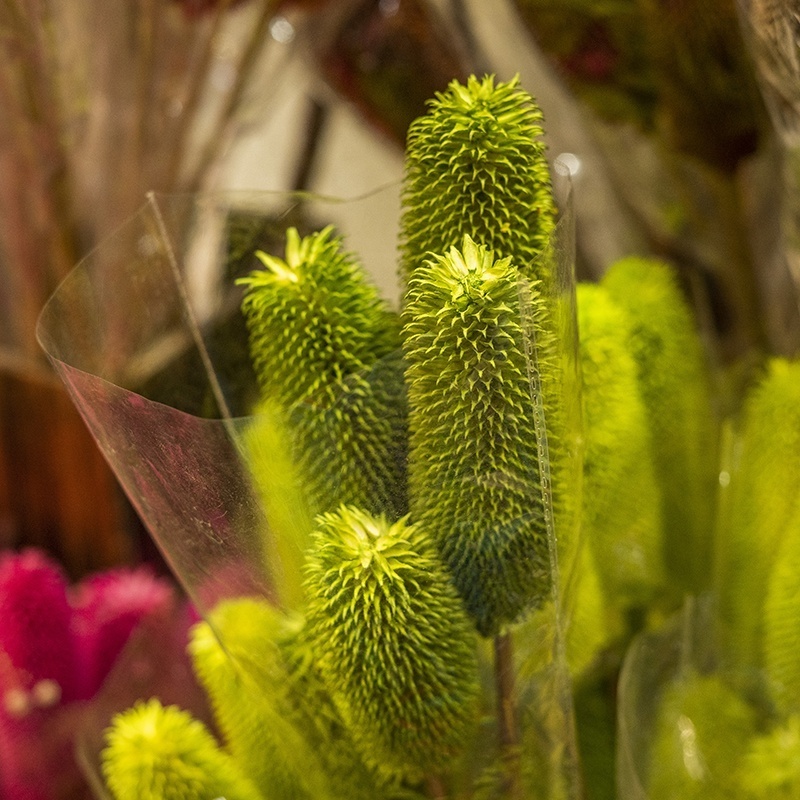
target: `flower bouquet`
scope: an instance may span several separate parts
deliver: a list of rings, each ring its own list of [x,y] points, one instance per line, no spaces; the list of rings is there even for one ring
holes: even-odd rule
[[[710,381],[692,318],[668,265],[634,258],[613,266],[600,286],[574,286],[569,192],[556,201],[541,139],[541,113],[517,81],[472,78],[438,95],[408,133],[397,268],[394,238],[386,234],[387,259],[360,245],[365,234],[391,229],[373,217],[371,197],[342,202],[304,196],[155,196],[69,276],[41,314],[38,337],[120,481],[204,619],[192,631],[190,653],[214,712],[214,728],[154,696],[116,715],[91,758],[113,798],[309,797],[598,798],[613,790],[614,705],[610,679],[632,634],[676,608],[685,592],[707,587],[711,572],[706,533],[717,475]]]

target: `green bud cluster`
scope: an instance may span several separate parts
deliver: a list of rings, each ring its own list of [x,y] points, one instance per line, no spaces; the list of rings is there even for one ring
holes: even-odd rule
[[[222,750],[206,727],[187,712],[173,706],[164,707],[156,700],[139,703],[114,718],[106,736],[107,745],[102,754],[102,768],[108,786],[115,800],[194,800],[224,797],[228,800],[266,800],[240,771],[230,756]]]
[[[475,638],[459,600],[423,528],[404,519],[393,522],[344,505],[335,512],[320,516],[307,571],[309,635],[322,673],[363,757],[388,778],[420,779],[425,773],[442,768],[463,744],[474,716],[477,692]]]
[[[409,480],[412,517],[430,532],[480,633],[488,637],[550,597],[551,582],[545,490],[541,482],[535,409],[520,302],[517,270],[510,258],[496,259],[492,252],[465,235],[461,251],[453,246],[445,256],[434,256],[411,273],[407,292],[403,333],[409,403]],[[543,312],[542,301],[534,288],[529,309],[532,316]]]
[[[301,239],[295,229],[288,230],[285,260],[259,252],[265,268],[237,281],[246,287],[242,305],[249,332],[250,347],[264,402],[285,410],[296,439],[296,447],[313,505],[317,511],[335,509],[340,502],[351,502],[377,512],[401,515],[406,509],[403,464],[405,458],[404,411],[401,365],[395,354],[399,351],[398,321],[368,282],[355,258],[342,250],[340,238],[329,228]]]

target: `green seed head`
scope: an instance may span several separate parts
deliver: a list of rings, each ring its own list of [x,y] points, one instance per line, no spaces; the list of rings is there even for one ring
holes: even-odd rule
[[[542,136],[541,113],[533,98],[519,86],[518,79],[496,84],[492,76],[481,79],[472,76],[465,85],[455,81],[431,102],[429,112],[410,125],[407,142],[401,230],[402,273],[406,279],[423,263],[428,253],[445,253],[467,235],[491,248],[499,257],[511,257],[519,269],[528,271],[545,245],[554,226],[555,210]]]
[[[231,758],[221,750],[205,726],[188,713],[173,706],[163,707],[156,699],[140,703],[115,717],[106,735],[107,745],[102,754],[102,768],[108,787],[116,800],[194,800],[224,797],[228,800],[261,800],[261,795],[239,771]]]
[[[388,779],[403,777],[415,780],[446,765],[464,741],[475,712],[477,670],[474,635],[459,600],[422,529],[403,520],[391,523],[384,517],[374,517],[352,507],[342,506],[337,512],[320,516],[307,572],[310,637],[323,674],[363,756]]]
[[[285,259],[259,254],[265,268],[239,281],[246,286],[242,307],[249,330],[251,354],[264,399],[287,410],[297,456],[308,485],[311,504],[316,511],[333,509],[341,502],[351,502],[396,516],[405,513],[405,409],[397,318],[387,308],[352,256],[341,251],[341,241],[329,228],[301,239],[293,229],[288,232]]]
[[[518,273],[510,259],[496,259],[490,250],[465,236],[461,250],[452,247],[446,255],[432,258],[413,272],[408,287],[404,317],[404,346],[410,413],[409,477],[413,519],[430,532],[481,635],[492,635],[550,596],[550,557],[545,504],[546,494],[541,480],[533,390],[526,348],[531,343],[520,313]],[[545,315],[536,287],[531,288],[531,312],[538,345],[545,345],[548,334],[534,322]],[[548,364],[538,364],[546,373]]]

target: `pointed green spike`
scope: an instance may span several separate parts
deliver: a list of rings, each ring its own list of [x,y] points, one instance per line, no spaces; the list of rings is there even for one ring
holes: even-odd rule
[[[641,393],[648,413],[657,478],[662,495],[666,564],[671,582],[684,591],[698,592],[708,588],[711,580],[711,534],[718,482],[717,435],[708,365],[692,314],[679,289],[674,271],[666,264],[655,260],[631,257],[613,264],[601,281],[611,297],[626,313],[631,324],[630,350],[638,366]]]
[[[408,524],[405,519],[392,523],[384,517],[374,517],[352,507],[342,506],[338,511],[320,516],[308,565],[309,632],[322,672],[363,756],[388,779],[404,777],[414,781],[443,768],[462,745],[476,714],[477,670],[474,632],[446,573],[421,527]]]
[[[106,735],[107,746],[102,753],[102,770],[108,786],[115,800],[211,800],[222,797],[228,800],[263,800],[249,780],[242,775],[228,754],[221,750],[205,726],[188,713],[174,706],[165,707],[154,699],[138,703],[130,709],[114,717]]]
[[[617,607],[646,604],[665,581],[660,492],[657,485],[647,413],[640,394],[637,365],[629,350],[631,329],[627,316],[611,298],[604,286],[580,284],[577,291],[585,450],[582,525],[586,544],[590,547],[608,602]]]
[[[287,235],[286,259],[259,254],[265,268],[237,281],[246,287],[242,305],[249,332],[252,359],[265,402],[286,410],[314,510],[330,510],[345,501],[397,516],[406,512],[404,476],[405,446],[405,413],[397,318],[382,301],[351,254],[343,252],[341,239],[329,228],[301,239],[293,228]]]
[[[461,243],[465,234],[487,246],[501,258],[508,257],[531,278],[543,278],[528,271],[545,246],[555,223],[555,207],[542,137],[541,112],[533,98],[519,84],[518,79],[496,83],[491,75],[481,79],[472,76],[464,86],[455,80],[431,102],[429,112],[410,125],[407,141],[401,229],[401,272],[406,281],[430,252],[442,254]]]
[[[492,252],[465,236],[461,250],[452,247],[446,255],[434,257],[412,273],[407,293],[403,329],[410,414],[409,479],[412,517],[430,532],[481,635],[493,635],[551,597],[550,554],[545,490],[541,481],[539,444],[529,360],[525,349],[532,344],[521,315],[517,270],[508,258],[496,260]],[[536,323],[544,314],[543,305],[534,287],[529,310],[537,336],[537,346],[543,346],[548,334]]]

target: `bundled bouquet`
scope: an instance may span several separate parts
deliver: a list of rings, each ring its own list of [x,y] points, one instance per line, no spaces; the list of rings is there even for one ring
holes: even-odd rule
[[[704,351],[674,272],[667,264],[633,257],[613,265],[598,285],[574,285],[568,197],[556,204],[542,144],[540,111],[518,82],[471,78],[438,95],[409,131],[400,236],[400,309],[385,303],[338,227],[315,222],[342,209],[304,198],[247,224],[202,197],[193,205],[154,202],[73,274],[50,302],[40,321],[40,338],[127,491],[206,619],[193,629],[190,656],[215,712],[215,732],[179,707],[148,699],[113,717],[97,765],[115,799],[138,798],[599,798],[614,797],[615,678],[632,635],[657,625],[691,596],[717,587],[728,653],[755,653],[753,641],[771,641],[754,603],[739,613],[778,571],[777,542],[756,562],[747,525],[788,531],[795,488],[776,486],[749,456],[729,474],[738,499],[716,518],[720,433]],[[660,797],[709,786],[739,750],[721,745],[706,758],[706,731],[684,734],[695,713],[689,679],[701,681],[700,702],[715,698],[730,719],[730,735],[744,746],[761,710],[718,676],[718,662],[706,660],[657,686],[640,752],[621,740],[634,776]],[[639,647],[628,661],[622,687],[631,687],[621,713],[636,714],[634,676],[653,674]],[[785,515],[771,524],[755,513],[762,491],[785,494]],[[741,442],[782,428],[759,407]],[[180,381],[171,406],[158,402],[175,381],[142,382],[155,364]],[[737,585],[742,562],[759,563],[750,588]],[[792,648],[784,629],[792,614],[779,615],[774,639]],[[136,330],[119,323],[139,308],[146,312]],[[206,387],[180,380],[200,369],[209,377]],[[227,267],[210,278],[208,252]],[[370,226],[368,202],[355,205]]]

